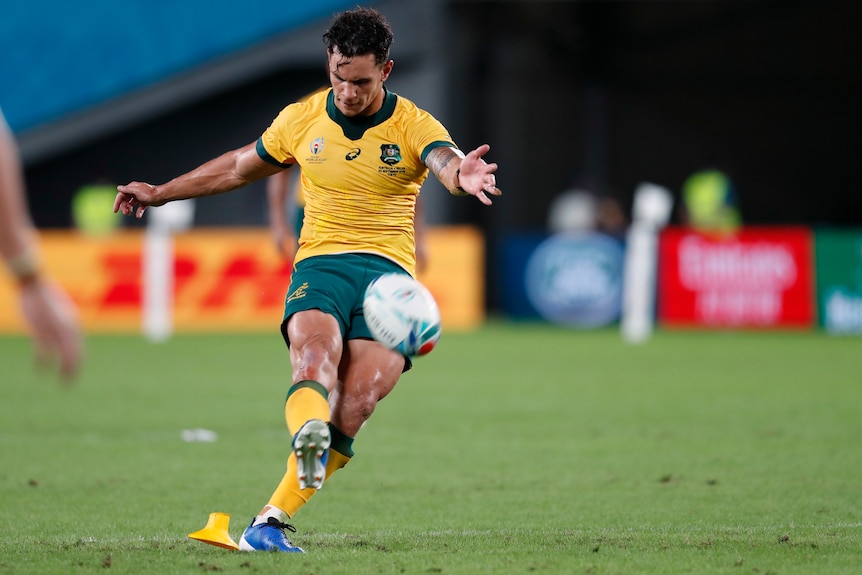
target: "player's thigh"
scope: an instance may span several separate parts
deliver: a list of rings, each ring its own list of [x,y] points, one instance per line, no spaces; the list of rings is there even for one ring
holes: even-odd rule
[[[337,375],[337,367],[340,363],[343,351],[343,343],[340,324],[334,316],[317,309],[311,309],[294,313],[287,323],[287,334],[291,343],[290,350],[292,363],[295,371],[306,364],[328,364],[333,376]]]

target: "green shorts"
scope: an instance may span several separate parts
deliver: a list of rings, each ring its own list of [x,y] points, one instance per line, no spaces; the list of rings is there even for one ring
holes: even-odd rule
[[[286,297],[281,331],[287,345],[290,346],[287,330],[287,321],[295,313],[312,309],[318,309],[334,317],[339,323],[343,340],[360,339],[373,339],[363,314],[363,301],[366,288],[372,280],[385,273],[407,273],[399,265],[383,257],[371,254],[350,253],[314,256],[296,263]],[[404,370],[409,369],[411,363],[408,357]]]

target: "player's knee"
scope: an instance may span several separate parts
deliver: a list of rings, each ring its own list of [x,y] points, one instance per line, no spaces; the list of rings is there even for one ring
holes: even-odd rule
[[[340,360],[341,350],[337,342],[328,337],[321,335],[310,337],[300,346],[293,350],[297,357],[294,363],[294,379],[303,380],[327,381],[334,380],[337,373],[337,367]]]

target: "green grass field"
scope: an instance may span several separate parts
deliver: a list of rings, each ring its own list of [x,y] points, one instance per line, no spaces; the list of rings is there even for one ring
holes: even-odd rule
[[[0,339],[0,574],[155,573],[442,574],[858,574],[862,562],[862,340],[811,333],[659,332],[647,345],[627,346],[615,331],[580,332],[539,325],[493,323],[472,334],[445,334],[437,350],[418,361],[356,439],[357,456],[294,518],[299,531],[291,539],[306,549],[305,556],[231,552],[189,540],[185,535],[204,526],[210,511],[231,513],[234,540],[267,499],[282,474],[289,443],[281,409],[289,378],[288,357],[278,334],[179,336],[164,344],[151,344],[136,337],[89,337],[87,365],[76,387],[64,390],[48,374],[32,371],[26,339]],[[216,443],[185,443],[180,431],[201,427],[219,433]]]

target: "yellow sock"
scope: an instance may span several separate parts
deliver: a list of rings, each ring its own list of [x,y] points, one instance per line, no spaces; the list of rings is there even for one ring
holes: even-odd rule
[[[326,467],[326,480],[328,480],[332,473],[345,466],[352,458],[331,449],[330,450]]]
[[[288,429],[292,436],[308,421],[312,419],[319,419],[328,423],[330,416],[330,411],[328,401],[328,393],[325,387],[316,381],[306,380],[294,384],[289,390],[285,405],[285,417]]]
[[[297,466],[295,453],[291,453],[288,459],[286,472],[277,488],[269,500],[268,505],[276,507],[291,517],[318,491],[313,488],[300,489],[297,477]],[[330,424],[330,430],[332,438],[332,445],[329,450],[326,471],[325,483],[339,469],[345,466],[350,460],[353,455],[352,444],[354,439],[348,437]]]

